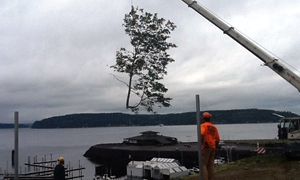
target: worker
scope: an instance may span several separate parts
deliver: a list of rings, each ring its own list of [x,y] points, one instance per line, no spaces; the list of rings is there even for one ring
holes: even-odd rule
[[[64,159],[63,157],[59,157],[57,161],[58,161],[58,163],[55,168],[54,171],[54,180],[66,180],[65,177],[65,170],[64,163]]]
[[[214,178],[214,164],[215,154],[220,140],[220,136],[217,127],[211,123],[211,120],[212,116],[209,112],[205,112],[202,114],[202,118],[204,122],[201,125],[201,133],[202,153],[202,159],[203,179],[206,180],[213,180]]]

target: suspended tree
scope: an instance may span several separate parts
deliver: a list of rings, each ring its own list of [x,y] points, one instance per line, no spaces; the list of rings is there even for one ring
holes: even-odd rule
[[[146,12],[141,9],[132,7],[131,11],[125,15],[123,26],[125,27],[125,32],[130,38],[130,42],[132,46],[132,51],[122,48],[116,52],[116,64],[110,67],[115,71],[128,74],[129,78],[128,83],[122,81],[114,75],[114,77],[128,86],[128,90],[126,102],[126,108],[131,110],[137,114],[139,111],[139,106],[145,107],[147,111],[155,113],[153,108],[156,104],[159,107],[169,107],[171,99],[170,97],[165,97],[165,94],[168,90],[163,83],[160,82],[167,73],[167,65],[175,60],[166,52],[171,48],[177,47],[176,45],[167,41],[171,33],[177,27],[174,23],[158,17],[157,13],[153,14]],[[138,100],[131,105],[130,100],[132,94],[137,95]]]

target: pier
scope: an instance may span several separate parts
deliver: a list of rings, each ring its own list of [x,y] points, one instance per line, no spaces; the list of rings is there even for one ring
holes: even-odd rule
[[[42,158],[42,161],[37,161],[37,156],[33,157],[33,162],[31,162],[31,157],[28,157],[28,162],[24,163],[25,167],[25,171],[24,173],[20,172],[18,174],[18,179],[23,180],[53,180],[53,172],[55,167],[57,163],[57,161],[52,160],[52,154],[50,160],[47,160],[46,157]],[[82,172],[83,169],[86,169],[80,164],[80,160],[77,167],[73,167],[70,163],[66,164],[65,165],[66,179],[69,180],[77,179],[82,180],[84,176]],[[15,178],[15,174],[9,174],[7,169],[3,174],[0,174],[3,178],[2,180],[14,180]]]

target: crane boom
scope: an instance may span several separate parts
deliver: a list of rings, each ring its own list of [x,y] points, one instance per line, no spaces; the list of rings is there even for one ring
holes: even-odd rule
[[[181,0],[184,2],[190,7],[193,9],[213,24],[223,31],[224,34],[226,34],[241,45],[260,59],[265,63],[263,64],[267,66],[283,78],[292,85],[299,91],[300,91],[300,77],[280,62],[279,62],[278,58],[274,57],[273,57],[263,49],[248,38],[241,33],[236,30],[232,27],[202,6],[195,1],[191,0]]]

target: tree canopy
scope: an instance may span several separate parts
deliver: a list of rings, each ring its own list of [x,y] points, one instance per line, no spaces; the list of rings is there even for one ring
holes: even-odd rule
[[[170,37],[171,32],[176,28],[176,25],[172,22],[163,18],[159,18],[157,14],[153,14],[146,12],[141,9],[132,7],[131,11],[125,15],[123,26],[125,27],[125,32],[130,38],[130,43],[132,47],[131,51],[123,47],[118,51],[116,53],[116,64],[110,67],[116,72],[123,73],[127,73],[129,77],[128,83],[124,82],[128,88],[126,103],[126,108],[131,110],[137,114],[139,111],[139,106],[144,106],[148,112],[155,112],[153,108],[157,103],[159,107],[169,107],[172,98],[164,96],[168,90],[161,81],[167,73],[167,65],[175,60],[168,54],[167,50],[177,47],[176,45],[167,41]],[[132,93],[138,96],[138,101],[135,103],[130,103],[130,98]],[[116,76],[114,76],[119,80]]]

